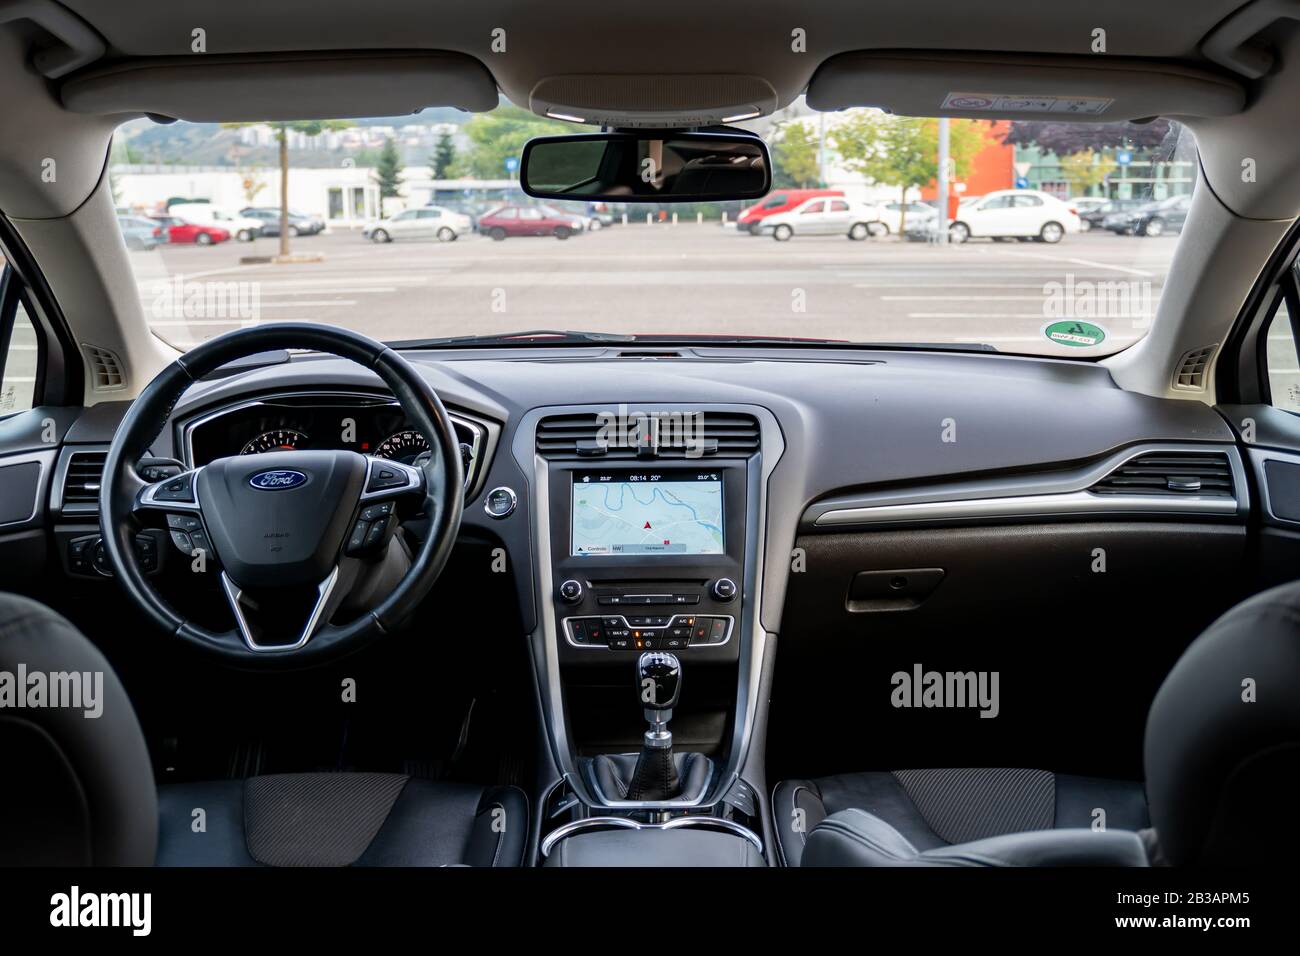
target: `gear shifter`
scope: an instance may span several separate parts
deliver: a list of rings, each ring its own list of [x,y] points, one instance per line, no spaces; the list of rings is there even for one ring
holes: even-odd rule
[[[673,708],[679,699],[681,682],[681,664],[674,654],[662,652],[646,652],[640,656],[637,667],[638,689],[648,726],[627,795],[629,800],[667,800],[677,796],[680,789],[672,748],[672,735],[668,728]]]

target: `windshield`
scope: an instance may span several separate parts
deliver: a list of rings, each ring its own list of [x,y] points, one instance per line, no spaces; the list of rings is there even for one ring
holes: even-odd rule
[[[158,223],[157,237],[122,220],[146,320],[157,335],[182,350],[230,329],[283,320],[323,321],[390,342],[514,334],[538,329],[579,330],[604,336],[751,337],[964,347],[1077,359],[1097,359],[1127,347],[1147,334],[1197,175],[1191,132],[1169,120],[1140,125],[911,119],[864,108],[818,115],[799,101],[776,116],[742,123],[770,143],[774,189],[757,203],[655,204],[532,201],[518,187],[519,154],[529,138],[591,129],[539,117],[506,103],[484,115],[437,108],[410,117],[266,124],[156,124],[141,118],[118,129],[109,170],[118,213]],[[1082,218],[1098,206],[1082,199],[1117,202],[1113,209],[1152,203],[1158,214],[1135,218]],[[279,139],[287,140],[287,196],[282,196]],[[938,216],[941,169],[948,184],[947,216]],[[950,158],[939,165],[941,127]],[[232,211],[261,210],[255,220]]]

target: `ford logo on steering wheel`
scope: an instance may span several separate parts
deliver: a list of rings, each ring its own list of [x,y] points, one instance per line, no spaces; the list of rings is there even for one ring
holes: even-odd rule
[[[257,473],[250,477],[249,483],[252,487],[263,490],[277,490],[294,488],[304,484],[308,479],[307,475],[299,471],[287,470],[271,470]]]

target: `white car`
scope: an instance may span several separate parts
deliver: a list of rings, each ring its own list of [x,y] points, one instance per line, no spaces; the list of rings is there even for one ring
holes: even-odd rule
[[[880,226],[877,230],[884,234],[902,234],[907,227],[920,221],[932,218],[938,213],[935,207],[926,203],[915,201],[904,203],[897,201],[891,201],[878,204]]]
[[[880,231],[880,219],[877,207],[832,196],[810,198],[789,211],[767,217],[761,221],[761,235],[770,235],[778,241],[786,241],[795,235],[844,235],[853,240],[862,240]]]
[[[235,212],[209,203],[173,203],[168,209],[168,214],[189,223],[225,229],[235,238],[241,241],[251,241],[261,235],[262,221],[254,218],[242,216]]]
[[[962,204],[949,228],[950,241],[960,244],[971,238],[1006,238],[1029,239],[1051,243],[1059,242],[1066,234],[1081,232],[1081,226],[1077,208],[1047,193],[1036,190],[1009,189],[992,192]]]
[[[473,231],[473,220],[468,216],[440,206],[427,206],[406,210],[392,217],[367,224],[363,229],[362,236],[378,243],[390,242],[396,239],[422,239],[435,238],[441,241],[452,241]]]

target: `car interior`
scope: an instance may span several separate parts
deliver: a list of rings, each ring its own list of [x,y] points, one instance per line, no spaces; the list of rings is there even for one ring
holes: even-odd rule
[[[1300,847],[1286,814],[1300,780],[1300,428],[1293,383],[1300,339],[1299,6],[1267,0],[957,4],[953,0],[657,5],[489,0],[434,12],[418,1],[0,0],[0,366],[32,399],[0,415],[0,866],[853,867],[1261,867]],[[560,138],[533,143],[549,159],[530,196],[760,200],[773,184],[766,143],[736,123],[772,115],[800,97],[819,115],[870,106],[899,117],[1183,124],[1196,137],[1195,186],[1179,236],[1103,240],[1171,243],[1172,261],[1148,329],[1108,356],[1018,352],[1014,346],[811,338],[797,316],[712,335],[729,302],[702,296],[684,334],[483,333],[465,313],[460,336],[379,341],[361,321],[261,321],[179,348],[150,328],[119,228],[107,163],[114,130],[130,120],[223,124],[409,115],[434,106],[481,114],[506,101],[542,117],[576,120],[573,163]],[[44,705],[67,675],[94,675],[77,708]],[[678,166],[642,171],[667,141]],[[601,326],[556,315],[554,329]],[[1088,265],[1067,241],[1050,252]],[[1049,246],[1011,246],[1031,262]],[[592,272],[627,268],[595,257]]]

